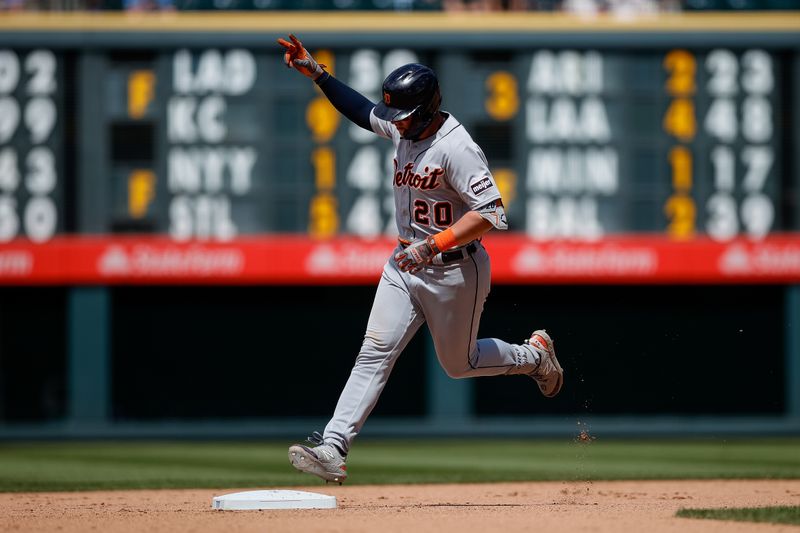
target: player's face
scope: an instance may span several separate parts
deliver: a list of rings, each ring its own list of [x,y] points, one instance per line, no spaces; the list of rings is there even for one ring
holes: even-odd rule
[[[410,128],[414,117],[408,117],[398,121],[391,122],[394,124],[401,136],[404,136],[406,131]]]

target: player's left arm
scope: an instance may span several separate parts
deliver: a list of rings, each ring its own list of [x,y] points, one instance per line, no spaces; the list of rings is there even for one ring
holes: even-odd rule
[[[446,230],[437,236],[441,251],[466,244],[480,237],[492,228],[507,230],[508,226],[502,199],[500,193],[482,150],[474,143],[460,145],[457,153],[452,154],[447,163],[447,173],[448,179],[463,201],[471,210]]]
[[[415,272],[427,264],[439,253],[455,247],[461,246],[481,237],[492,228],[498,227],[505,230],[506,226],[501,199],[497,199],[477,210],[468,211],[461,218],[448,228],[438,233],[421,240],[411,243],[404,249],[394,256],[401,270]]]
[[[501,198],[482,207],[477,210],[469,211],[445,231],[453,232],[450,238],[450,247],[454,247],[461,246],[481,237],[490,230],[496,227],[504,230],[506,226],[502,200]]]

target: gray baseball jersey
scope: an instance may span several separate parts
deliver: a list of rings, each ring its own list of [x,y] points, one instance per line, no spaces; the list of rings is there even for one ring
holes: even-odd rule
[[[438,260],[415,273],[401,271],[393,258],[400,246],[391,255],[383,269],[361,349],[323,437],[325,443],[334,444],[346,454],[352,442],[376,404],[397,358],[422,324],[427,322],[439,362],[449,376],[457,378],[523,373],[529,373],[532,365],[538,364],[538,353],[526,344],[510,344],[498,339],[476,339],[484,303],[490,289],[490,261],[486,251],[478,241],[438,256]],[[402,139],[393,124],[379,119],[372,113],[371,125],[374,132],[393,141],[396,151],[393,185],[398,230],[401,237],[412,241],[437,233],[450,226],[470,210],[478,210],[499,200],[500,196],[484,155],[462,125],[450,114],[435,135],[419,141]],[[497,228],[506,229],[505,217],[488,218]]]
[[[392,123],[379,119],[373,114],[371,118],[372,129],[379,135],[392,140],[396,148],[393,182],[395,205],[395,218],[400,237],[412,240],[435,234],[449,227],[469,210],[476,210],[501,198],[485,156],[460,122],[450,115],[438,131],[431,137],[415,142],[402,139]]]

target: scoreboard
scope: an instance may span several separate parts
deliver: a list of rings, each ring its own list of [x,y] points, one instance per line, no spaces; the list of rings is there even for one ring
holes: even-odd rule
[[[64,115],[63,66],[55,52],[48,49],[16,50],[0,48],[0,242],[7,242],[22,234],[33,242],[46,242],[55,236],[62,228],[61,220],[63,200],[63,132]]]
[[[441,77],[444,108],[461,120],[486,153],[508,205],[512,229],[535,239],[597,240],[614,233],[658,232],[678,241],[703,235],[722,242],[741,235],[760,240],[772,232],[793,230],[793,213],[785,211],[782,195],[795,187],[782,168],[793,133],[786,123],[796,88],[784,84],[789,65],[782,54],[760,48],[667,49],[643,52],[555,49],[494,52],[467,50],[439,53],[424,49],[314,49],[337,77],[376,102],[384,76],[397,66],[411,61],[429,63]],[[203,239],[226,241],[247,233],[296,232],[322,238],[342,234],[370,237],[394,233],[391,196],[392,146],[346,121],[308,80],[284,68],[275,52],[212,48],[199,50],[185,49],[157,53],[146,67],[113,66],[120,83],[106,85],[103,99],[124,113],[108,115],[110,130],[121,120],[151,124],[150,139],[116,138],[115,143],[151,142],[152,157],[133,169],[125,159],[114,160],[119,196],[116,217],[148,221],[154,230],[178,240]],[[112,153],[126,151],[114,145]]]
[[[504,199],[511,228],[507,235],[488,235],[501,281],[562,280],[605,281],[603,269],[525,270],[519,264],[555,264],[574,254],[574,262],[634,263],[645,275],[639,281],[718,281],[719,269],[733,265],[734,274],[783,281],[800,281],[800,23],[770,37],[742,25],[744,31],[735,38],[701,29],[686,37],[674,28],[656,39],[631,30],[616,37],[576,28],[548,37],[510,39],[489,31],[479,40],[456,30],[444,41],[432,34],[375,35],[347,42],[346,32],[296,31],[333,75],[376,102],[384,76],[399,65],[417,61],[431,66],[439,75],[444,109],[460,120],[485,152]],[[168,268],[144,279],[198,279],[195,263],[215,262],[214,253],[241,269],[208,274],[210,280],[299,281],[314,275],[313,265],[349,256],[326,274],[332,282],[373,276],[390,251],[395,233],[392,194],[392,145],[342,118],[310,80],[285,67],[274,35],[224,33],[225,39],[181,38],[179,27],[165,38],[123,38],[111,31],[92,49],[71,48],[70,34],[46,47],[0,42],[0,280],[14,279],[3,266],[27,261],[60,263],[42,281],[64,280],[64,269],[96,268],[130,282],[138,250],[149,257],[171,253],[188,265],[170,278]],[[255,265],[274,252],[287,261],[280,274]],[[66,276],[67,281],[103,280],[86,272]],[[82,258],[66,266],[73,252]],[[126,266],[104,271],[104,264]],[[688,264],[700,257],[706,266]]]

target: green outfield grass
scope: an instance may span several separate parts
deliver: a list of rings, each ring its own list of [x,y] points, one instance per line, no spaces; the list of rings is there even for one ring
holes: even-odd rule
[[[774,523],[800,525],[800,506],[778,506],[774,507],[744,508],[702,509],[682,509],[678,511],[677,516],[688,518],[702,518],[706,519]]]
[[[663,479],[708,478],[800,478],[800,439],[759,440],[649,441],[599,441],[589,442],[526,440],[469,440],[373,441],[362,439],[355,445],[348,462],[349,484],[474,482],[537,480]],[[287,442],[157,442],[128,442],[0,443],[0,491],[46,491],[145,488],[215,488],[288,486],[319,483],[317,479],[297,472],[287,463]]]

